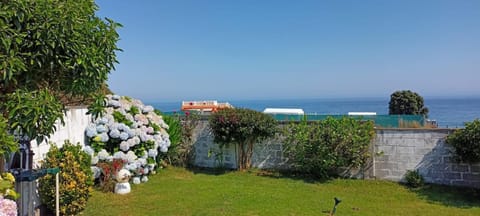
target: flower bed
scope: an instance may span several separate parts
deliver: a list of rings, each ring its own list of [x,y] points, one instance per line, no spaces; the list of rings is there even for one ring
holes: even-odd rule
[[[162,117],[156,114],[152,106],[144,105],[141,101],[116,95],[107,95],[105,111],[104,115],[96,119],[85,130],[89,143],[83,150],[92,156],[92,168],[95,178],[99,178],[102,174],[105,175],[102,168],[96,165],[100,163],[108,162],[112,163],[115,159],[119,159],[123,161],[122,167],[115,168],[114,171],[123,168],[129,170],[133,175],[133,182],[137,183],[149,181],[147,175],[154,173],[159,161],[157,158],[159,151],[163,152],[167,152],[170,145],[169,136],[167,132],[168,126],[163,120]],[[108,174],[113,176],[117,173]]]

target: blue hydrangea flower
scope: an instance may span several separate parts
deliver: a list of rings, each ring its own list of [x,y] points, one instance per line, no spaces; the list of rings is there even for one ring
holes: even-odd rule
[[[90,138],[95,137],[97,135],[97,131],[95,125],[89,125],[86,129],[86,136]]]
[[[84,146],[83,149],[84,152],[91,156],[93,156],[95,152],[94,149],[89,146]]]
[[[107,142],[109,139],[109,137],[107,133],[102,133],[100,134],[101,140],[101,142]]]
[[[149,149],[148,152],[148,156],[154,158],[158,155],[158,151],[155,149]]]
[[[121,133],[120,132],[119,130],[115,129],[111,130],[110,130],[109,134],[111,138],[119,139],[117,138],[119,138]]]
[[[102,117],[102,118],[98,120],[99,125],[100,124],[104,124],[105,125],[109,123],[109,122],[108,118],[104,117]]]
[[[123,132],[126,132],[128,134],[129,138],[133,138],[135,135],[135,131],[131,129],[126,130]]]
[[[121,132],[119,136],[120,139],[124,141],[126,141],[129,137],[129,135],[127,133],[123,132]]]

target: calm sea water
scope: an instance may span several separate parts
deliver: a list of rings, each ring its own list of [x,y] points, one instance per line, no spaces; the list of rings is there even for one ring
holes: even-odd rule
[[[266,108],[302,108],[306,113],[329,114],[346,114],[349,112],[375,112],[379,115],[388,114],[388,106],[389,98],[385,99],[374,99],[370,98],[366,99],[356,98],[358,99],[300,99],[278,100],[249,100],[229,101],[233,106],[247,108],[262,111]],[[480,97],[473,97],[469,98],[425,98],[425,105],[430,109],[429,118],[436,120],[440,127],[447,127],[451,128],[462,127],[464,122],[468,122],[480,117]],[[164,112],[179,111],[181,106],[181,102],[175,102],[163,103],[159,102],[147,103]]]

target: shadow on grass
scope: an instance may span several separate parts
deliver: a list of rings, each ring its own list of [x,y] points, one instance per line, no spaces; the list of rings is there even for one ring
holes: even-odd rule
[[[428,184],[420,188],[410,188],[410,192],[411,191],[417,194],[420,198],[432,203],[440,204],[445,206],[449,206],[459,208],[473,208],[475,207],[480,208],[480,189],[467,188],[463,187],[448,186]]]
[[[195,174],[199,174],[214,175],[216,176],[226,174],[231,172],[235,172],[236,170],[227,169],[221,168],[215,168],[197,167],[187,167],[187,169]]]
[[[249,172],[258,176],[259,176],[278,179],[288,179],[302,181],[306,183],[325,183],[329,182],[334,179],[332,178],[318,178],[314,176],[305,174],[300,172],[296,172],[287,170],[269,170],[254,169],[247,171]]]
[[[289,179],[293,180],[302,181],[306,183],[325,183],[329,182],[334,179],[320,179],[313,176],[301,173],[289,171],[285,171],[258,169],[253,168],[245,171],[240,171],[231,169],[215,168],[193,167],[186,168],[195,174],[200,174],[213,175],[217,176],[234,172],[242,172],[257,176],[278,179]]]

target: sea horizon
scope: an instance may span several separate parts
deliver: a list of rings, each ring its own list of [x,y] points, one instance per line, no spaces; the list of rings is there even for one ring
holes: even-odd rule
[[[321,98],[299,99],[261,99],[239,100],[216,100],[220,102],[227,102],[231,104],[235,107],[245,108],[262,111],[266,108],[299,108],[304,110],[306,114],[333,115],[345,115],[349,112],[374,112],[378,115],[388,115],[388,105],[390,98],[380,97],[368,97],[342,98]],[[428,119],[436,120],[440,127],[454,128],[463,127],[464,123],[472,121],[480,117],[480,96],[468,96],[458,97],[436,96],[424,97],[425,106],[429,109]],[[145,104],[151,105],[164,112],[176,112],[180,111],[182,101],[168,102],[155,102],[147,101]]]

